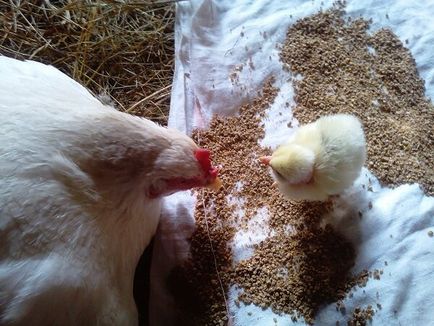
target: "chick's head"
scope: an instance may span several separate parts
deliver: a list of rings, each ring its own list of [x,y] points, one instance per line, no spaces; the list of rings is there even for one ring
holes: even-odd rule
[[[273,175],[278,182],[284,182],[292,184],[308,183],[312,178],[315,160],[315,156],[314,152],[307,148],[296,144],[281,145],[273,154],[269,160],[269,164],[273,171]]]

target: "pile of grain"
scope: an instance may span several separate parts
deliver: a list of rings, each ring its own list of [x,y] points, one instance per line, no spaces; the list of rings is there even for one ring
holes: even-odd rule
[[[420,183],[429,195],[434,195],[434,173],[432,166],[434,151],[434,109],[431,102],[425,97],[423,80],[419,77],[414,59],[398,38],[389,29],[381,29],[372,35],[368,34],[369,22],[362,18],[344,20],[342,7],[338,7],[333,10],[322,12],[299,21],[287,31],[287,38],[281,52],[281,59],[291,72],[302,75],[302,79],[295,82],[296,104],[294,115],[302,124],[310,122],[325,114],[338,113],[353,113],[363,121],[367,142],[368,158],[367,167],[382,181],[389,186],[415,182]]]
[[[237,284],[245,290],[240,298],[243,302],[252,303],[264,308],[271,307],[274,312],[292,314],[299,317],[303,316],[308,323],[313,323],[315,314],[320,306],[343,298],[346,292],[349,279],[348,273],[354,262],[354,250],[350,244],[330,227],[323,229],[315,225],[303,224],[305,226],[291,235],[280,233],[258,245],[253,257],[240,263],[236,268],[235,279]],[[320,212],[312,212],[310,207],[305,207],[308,211],[300,211],[297,215],[297,209],[302,209],[304,205],[294,205],[287,213],[288,222],[297,218],[301,220],[321,217]]]
[[[322,303],[337,302],[336,308],[348,316],[350,325],[364,325],[374,314],[372,307],[347,312],[342,302],[355,286],[365,286],[369,278],[379,279],[383,271],[364,271],[354,276],[348,274],[354,263],[355,252],[351,244],[329,226],[319,227],[320,219],[332,209],[328,203],[293,203],[286,200],[271,186],[272,181],[266,170],[257,163],[257,158],[269,152],[257,143],[265,134],[260,121],[277,93],[270,80],[264,87],[261,95],[250,104],[242,107],[239,116],[227,118],[214,117],[208,131],[195,131],[194,138],[199,144],[210,149],[214,155],[213,159],[223,165],[221,174],[225,188],[217,194],[206,191],[199,191],[196,212],[197,228],[191,239],[192,259],[173,274],[173,281],[189,285],[183,291],[185,319],[179,324],[202,325],[226,325],[230,318],[222,291],[226,292],[231,285],[236,285],[243,290],[235,304],[254,304],[263,308],[271,308],[274,312],[291,314],[294,320],[301,317],[313,324],[315,314]],[[300,20],[289,29],[281,57],[286,67],[303,76],[295,84],[297,105],[294,115],[303,123],[311,122],[323,114],[338,112],[354,113],[363,120],[367,134],[369,166],[384,182],[395,184],[412,181],[421,182],[429,194],[433,191],[433,179],[425,176],[432,151],[432,106],[424,97],[423,87],[410,54],[390,31],[382,30],[370,37],[366,31],[369,23],[362,19],[344,21],[342,7],[338,6],[331,10]],[[237,230],[243,229],[262,207],[269,209],[269,226],[274,234],[256,245],[253,256],[233,266],[230,244]],[[230,194],[243,198],[244,215],[239,218],[227,198]],[[191,293],[192,301],[185,301],[185,292]]]
[[[262,96],[257,98],[249,105],[240,108],[240,116],[226,118],[216,117],[212,120],[208,131],[196,131],[193,136],[197,143],[211,150],[214,161],[222,165],[221,178],[225,188],[217,194],[204,190],[198,193],[198,197],[195,216],[197,228],[191,239],[191,251],[192,259],[184,266],[173,273],[171,282],[176,285],[184,282],[189,285],[188,289],[178,289],[183,306],[185,320],[178,321],[178,324],[200,325],[218,325],[227,323],[227,314],[224,300],[220,285],[219,276],[220,276],[225,291],[232,282],[232,255],[228,245],[236,230],[235,225],[242,225],[251,218],[256,209],[267,202],[272,194],[271,187],[272,182],[259,163],[252,164],[255,160],[256,155],[269,153],[257,145],[257,139],[264,136],[264,131],[259,125],[265,110],[272,102],[278,92],[268,83]],[[242,179],[245,183],[242,194],[246,199],[246,213],[241,221],[235,222],[236,218],[232,208],[225,197],[236,189],[236,183]],[[185,293],[189,293],[192,298],[190,302],[185,300]],[[216,274],[216,264],[220,274]]]
[[[178,289],[174,296],[180,295],[185,320],[179,320],[179,324],[204,325],[225,325],[228,320],[227,311],[221,288],[227,291],[229,286],[235,284],[244,289],[237,302],[253,303],[263,308],[270,307],[276,312],[293,314],[294,318],[301,317],[312,323],[314,315],[321,304],[342,299],[348,289],[355,284],[348,272],[354,263],[354,248],[330,227],[320,228],[319,223],[323,215],[330,211],[330,203],[289,203],[272,186],[272,181],[265,169],[257,161],[257,156],[270,153],[258,145],[258,140],[265,135],[260,120],[278,92],[268,81],[263,90],[263,95],[241,108],[239,116],[226,118],[216,117],[211,121],[209,131],[195,131],[194,137],[197,142],[215,153],[214,160],[222,164],[221,175],[225,188],[217,194],[206,191],[199,191],[195,217],[197,228],[191,239],[192,260],[172,273],[171,281],[173,285],[185,284],[187,288]],[[275,235],[258,244],[252,257],[233,267],[229,244],[238,228],[245,228],[248,221],[264,206],[268,207],[270,218],[269,223]],[[240,220],[225,197],[233,192],[243,197],[245,213]],[[191,300],[185,300],[185,292],[190,294]],[[236,185],[240,180],[243,184],[242,190]],[[288,229],[294,230],[289,235]]]

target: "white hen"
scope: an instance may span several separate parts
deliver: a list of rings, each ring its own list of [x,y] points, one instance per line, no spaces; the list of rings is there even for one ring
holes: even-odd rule
[[[0,315],[0,325],[137,325],[137,314],[133,296],[133,276],[138,259],[154,234],[159,218],[161,196],[180,190],[218,183],[217,170],[211,166],[208,152],[198,148],[192,140],[179,132],[161,127],[147,120],[122,113],[102,104],[83,87],[53,67],[30,61],[23,62],[0,56]]]

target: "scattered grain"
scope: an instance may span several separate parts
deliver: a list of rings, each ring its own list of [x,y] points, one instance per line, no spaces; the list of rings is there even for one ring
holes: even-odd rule
[[[434,107],[424,92],[424,82],[419,76],[414,59],[395,34],[390,29],[380,29],[372,34],[368,34],[370,22],[362,18],[352,20],[343,18],[343,6],[338,4],[335,8],[300,20],[288,30],[285,44],[281,53],[281,58],[287,69],[304,77],[295,82],[295,97],[297,104],[293,114],[302,123],[308,123],[326,114],[337,113],[351,113],[359,117],[363,122],[367,141],[368,159],[367,166],[383,182],[388,185],[397,185],[416,182],[420,183],[429,195],[434,195],[434,170],[432,166],[434,151]]]
[[[370,305],[367,308],[363,309],[359,307],[355,308],[354,312],[353,312],[351,320],[348,321],[348,326],[365,326],[367,323],[367,321],[370,321],[374,315],[374,311]]]
[[[356,286],[364,287],[370,278],[380,279],[383,270],[364,271],[354,276],[348,275],[354,261],[355,252],[351,244],[330,226],[320,227],[320,219],[332,209],[328,203],[287,202],[272,186],[272,181],[265,169],[257,163],[257,156],[270,154],[269,150],[260,147],[258,141],[265,135],[261,120],[276,96],[277,91],[269,80],[255,100],[240,108],[238,116],[213,118],[207,131],[195,131],[193,137],[202,146],[209,148],[214,154],[214,160],[222,164],[221,176],[225,187],[217,194],[205,190],[197,192],[196,220],[197,228],[191,239],[191,260],[177,271],[175,279],[182,277],[196,303],[193,310],[185,299],[185,311],[193,313],[188,317],[189,325],[217,325],[218,321],[229,320],[223,294],[216,289],[221,280],[225,292],[232,284],[243,290],[234,304],[239,305],[239,300],[265,309],[269,307],[276,313],[288,313],[294,321],[302,318],[309,323],[313,323],[315,314],[321,305],[336,301],[339,312],[347,313],[342,301]],[[325,114],[343,112],[355,114],[364,122],[367,137],[369,161],[367,166],[385,183],[396,185],[406,182],[420,182],[429,194],[434,190],[433,178],[427,175],[428,165],[432,160],[433,114],[432,105],[424,96],[423,81],[419,78],[413,58],[391,31],[383,29],[370,36],[367,32],[370,23],[362,18],[343,20],[343,6],[337,5],[332,9],[298,21],[288,30],[287,39],[281,50],[281,58],[286,68],[304,77],[295,81],[296,98],[295,116],[301,123],[308,123]],[[269,210],[269,226],[274,234],[255,246],[253,256],[234,265],[229,245],[237,230],[244,228],[262,206]],[[356,308],[348,325],[365,325],[375,312],[369,305],[366,309]],[[238,216],[233,205],[229,204],[225,197],[234,194],[243,198],[244,215]],[[242,189],[236,188],[239,181],[243,183]],[[372,191],[371,181],[367,190]],[[295,231],[288,234],[288,227]],[[367,206],[372,210],[372,201]]]

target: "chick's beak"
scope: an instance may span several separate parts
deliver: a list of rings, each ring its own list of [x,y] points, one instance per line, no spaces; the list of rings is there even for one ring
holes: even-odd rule
[[[259,161],[263,164],[268,166],[270,163],[272,157],[270,156],[263,156],[259,158]]]

